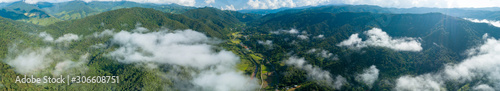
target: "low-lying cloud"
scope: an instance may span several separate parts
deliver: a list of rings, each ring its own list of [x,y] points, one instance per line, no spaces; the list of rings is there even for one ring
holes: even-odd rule
[[[67,73],[85,73],[87,70],[86,63],[89,63],[87,58],[89,54],[82,55],[78,60],[72,60],[76,58],[70,57],[59,50],[51,47],[29,48],[24,49],[20,49],[15,47],[10,47],[8,55],[6,58],[5,63],[13,67],[15,72],[26,75],[42,74],[47,73],[51,74],[55,76],[61,75]]]
[[[308,50],[307,53],[317,54],[315,55],[325,58],[331,58],[333,60],[339,60],[339,59],[338,55],[334,55],[334,54],[329,52],[326,50],[313,48],[313,49]]]
[[[472,89],[472,90],[477,91],[495,91],[495,89],[494,89],[488,85],[484,84],[480,84],[482,85],[474,86]]]
[[[216,49],[218,48],[211,45],[219,42],[217,40],[208,37],[202,33],[191,30],[187,30],[177,30],[173,31],[169,30],[164,30],[157,32],[142,33],[122,31],[115,34],[111,39],[112,43],[119,45],[120,47],[109,53],[106,55],[123,63],[149,63],[166,64],[191,68],[193,70],[187,70],[192,78],[180,81],[178,83],[189,84],[193,84],[194,86],[190,85],[180,86],[176,89],[187,90],[213,90],[220,91],[243,90],[251,90],[257,88],[257,84],[255,80],[252,80],[241,72],[235,70],[235,66],[239,61],[240,58],[236,55],[229,51]],[[173,75],[163,75],[171,78]],[[172,77],[175,78],[180,78],[178,77]]]
[[[323,36],[325,35],[320,34],[322,35],[314,36],[314,38],[320,38],[320,39],[325,37]]]
[[[271,34],[290,34],[297,37],[299,39],[305,40],[309,39],[309,33],[308,35],[306,31],[299,32],[301,31],[298,30],[293,28],[289,30],[281,30],[275,31],[271,31]],[[319,35],[319,37],[323,38],[323,35]],[[316,37],[317,36],[313,37],[316,38]]]
[[[321,68],[314,66],[310,64],[307,64],[304,58],[290,57],[286,62],[287,65],[290,65],[295,67],[306,71],[309,78],[317,82],[317,84],[321,85],[325,85],[336,89],[341,89],[342,86],[347,83],[346,79],[340,75],[336,76],[335,79],[334,79],[330,73],[330,72],[323,70]]]
[[[239,90],[237,91],[246,90],[251,90],[257,87],[259,85],[253,84],[258,82],[249,80],[247,76],[240,74],[242,73],[232,71],[232,72],[217,73],[215,72],[204,72],[201,74],[202,76],[195,78],[192,82],[196,85],[201,86],[199,87],[205,88],[204,90],[212,89],[218,91],[228,91]]]
[[[105,29],[105,30],[99,33],[97,33],[97,32],[93,34],[93,36],[98,38],[101,37],[107,36],[111,36],[115,34],[114,31],[114,29],[109,30],[111,29]]]
[[[79,36],[71,33],[65,34],[62,36],[54,40],[54,38],[49,34],[45,32],[41,32],[39,35],[40,38],[41,36],[43,40],[47,42],[57,42],[55,43],[61,42],[65,42],[77,40],[79,39]]]
[[[57,76],[57,75],[61,75],[65,73],[81,73],[81,74],[85,73],[88,69],[86,65],[89,61],[88,59],[89,55],[88,52],[87,54],[81,55],[79,59],[75,62],[76,61],[67,60],[60,62],[56,64],[52,73],[52,75]]]
[[[21,52],[13,52],[15,51],[9,52],[9,56],[6,59],[6,63],[14,68],[14,71],[18,73],[27,75],[28,74],[34,74],[38,72],[44,71],[45,69],[49,67],[49,66],[53,61],[54,60],[46,55],[49,55],[52,51],[53,49],[49,47],[45,48],[35,49],[28,49],[24,50]],[[15,56],[16,57],[11,57],[11,56]]]
[[[218,52],[213,49],[214,47],[210,44],[215,42],[209,38],[202,33],[191,30],[184,30],[180,31],[176,31],[170,32],[166,31],[160,32],[143,33],[139,33],[123,31],[119,32],[112,37],[112,42],[120,45],[123,47],[118,48],[114,51],[108,54],[120,62],[126,63],[145,62],[153,62],[171,64],[180,65],[198,68],[202,69],[213,65],[220,64],[233,64],[238,63],[239,57],[229,51],[223,50]]]
[[[55,40],[53,41],[56,42],[60,42],[69,41],[78,40],[79,38],[79,36],[74,34],[69,33],[71,34],[66,34],[62,36]]]
[[[475,23],[486,23],[496,27],[499,27],[500,29],[500,21],[492,21],[484,19],[483,20],[475,19],[467,18],[463,18],[466,20],[468,20]]]
[[[484,44],[480,45],[480,46],[469,49],[470,57],[467,58],[460,63],[456,64],[449,64],[445,65],[444,69],[441,70],[436,73],[428,73],[423,75],[415,76],[406,76],[400,77],[397,81],[395,90],[402,89],[400,90],[409,89],[415,89],[420,90],[429,89],[436,90],[444,86],[443,83],[449,81],[457,83],[461,83],[468,82],[475,80],[487,80],[491,84],[483,84],[475,87],[474,89],[489,89],[491,85],[491,89],[500,90],[500,77],[497,75],[500,75],[500,58],[500,48],[497,46],[500,46],[500,40],[493,38],[484,37],[485,39]]]
[[[260,44],[265,46],[269,48],[269,49],[273,49],[273,45],[272,40],[267,40],[263,41],[260,40],[256,41]]]
[[[432,74],[423,74],[425,75],[413,76],[405,76],[399,77],[396,81],[396,86],[394,89],[397,91],[438,91],[441,89],[441,85],[444,83],[440,80],[441,78],[440,76],[436,76]]]
[[[366,84],[371,87],[372,87],[374,82],[378,79],[379,71],[376,67],[377,66],[373,65],[371,66],[370,67],[370,68],[364,70],[362,74],[360,74],[355,78],[358,79],[359,79]]]
[[[279,34],[283,33],[294,34],[298,34],[300,31],[296,29],[293,28],[289,30],[281,30],[275,31],[271,31],[272,34]]]
[[[345,40],[340,43],[336,45],[338,46],[345,46],[354,49],[359,49],[364,48],[369,46],[384,47],[399,51],[420,51],[422,50],[421,43],[420,43],[418,38],[410,38],[406,37],[402,38],[394,38],[390,36],[385,32],[378,28],[373,28],[373,29],[363,32],[363,34],[367,35],[368,37],[369,38],[363,41],[359,36],[357,33],[352,35],[346,40]]]

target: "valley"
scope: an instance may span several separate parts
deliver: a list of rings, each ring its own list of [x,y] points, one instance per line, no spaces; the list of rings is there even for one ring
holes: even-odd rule
[[[498,11],[489,11],[481,9],[453,8],[390,8],[368,5],[332,5],[263,10],[224,10],[212,7],[193,7],[174,4],[148,4],[124,1],[116,2],[93,2],[73,1],[58,3],[42,3],[30,4],[20,1],[2,5],[0,13],[0,90],[111,90],[224,91],[266,91],[270,90],[289,91],[324,91],[345,90],[360,91],[371,90],[378,91],[382,90],[411,91],[427,90],[431,91],[444,90],[475,90],[479,87],[489,87],[494,90],[498,88],[498,69],[500,62],[497,62],[500,42],[500,28],[485,20],[495,21],[499,19],[495,16]],[[65,84],[48,84],[16,83],[16,77],[25,75],[32,75],[36,77],[93,76],[116,76],[120,78],[118,83],[83,84],[72,82]]]

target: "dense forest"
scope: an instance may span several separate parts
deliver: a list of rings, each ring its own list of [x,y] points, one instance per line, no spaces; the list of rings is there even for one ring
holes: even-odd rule
[[[450,69],[457,65],[472,59],[474,55],[488,54],[479,50],[482,44],[487,44],[500,37],[500,28],[484,23],[476,23],[462,18],[471,16],[462,12],[482,12],[478,10],[458,10],[450,13],[446,10],[437,10],[433,13],[404,10],[363,5],[357,6],[341,5],[288,9],[270,11],[260,10],[240,12],[206,7],[197,8],[174,5],[152,5],[129,2],[97,2],[87,3],[80,1],[73,1],[62,3],[39,3],[35,5],[17,2],[0,10],[0,90],[166,90],[171,91],[200,90],[277,90],[321,91],[342,90],[413,90],[422,88],[406,88],[399,84],[403,78],[410,78],[429,82],[438,81],[439,88],[429,87],[422,90],[473,90],[473,86],[484,84],[496,86],[495,78],[488,74],[462,79],[439,80],[419,77],[432,76],[439,77],[444,74],[441,69]],[[120,83],[80,84],[75,83],[65,84],[43,84],[15,83],[16,77],[25,75],[46,76],[68,75],[73,76],[119,76]],[[212,86],[227,82],[224,77],[240,77],[246,80],[234,80],[241,83],[222,84],[231,88]],[[206,82],[205,77],[219,78],[210,83],[198,83],[199,79]],[[471,18],[486,19],[494,19],[499,18],[485,15]],[[489,15],[495,11],[484,11]],[[22,13],[33,14],[28,17]],[[191,52],[200,55],[190,55]],[[211,60],[209,62],[196,60]],[[19,65],[19,61],[26,65]],[[134,57],[143,57],[135,60]],[[45,23],[32,23],[36,21]],[[62,8],[72,6],[72,8]],[[414,49],[404,49],[409,47]]]

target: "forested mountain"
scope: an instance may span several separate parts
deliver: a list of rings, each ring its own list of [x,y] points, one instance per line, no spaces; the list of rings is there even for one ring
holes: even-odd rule
[[[39,8],[37,7],[32,6],[32,5],[21,2],[17,2],[9,5],[9,7],[6,7],[2,8],[2,15],[0,16],[8,18],[15,20],[23,19],[34,18],[47,18],[51,17],[51,16]]]
[[[0,57],[2,61],[1,63],[0,61],[0,78],[2,78],[0,82],[2,84],[3,84],[1,88],[4,90],[11,89],[13,88],[5,87],[11,85],[8,83],[14,83],[15,79],[14,80],[10,79],[6,79],[8,78],[15,77],[19,73],[15,73],[9,65],[5,63],[4,59],[7,58],[8,52],[11,51],[12,45],[16,43],[23,42],[27,44],[36,44],[41,42],[33,41],[30,39],[35,39],[39,37],[30,35],[30,33],[38,32],[36,31],[32,31],[35,30],[44,29],[40,26],[39,26],[22,22],[18,22],[13,20],[1,17],[0,18],[0,31],[1,29],[0,38]],[[35,87],[34,84],[24,84],[21,83],[17,84],[12,84],[13,86],[26,87],[26,88]],[[21,46],[27,46],[25,45],[18,45]]]
[[[499,49],[494,47],[481,47],[485,44],[495,44],[496,39],[500,38],[500,28],[486,23],[476,23],[462,18],[468,17],[482,19],[496,19],[495,11],[487,9],[446,9],[428,10],[424,8],[399,9],[365,5],[340,5],[283,9],[269,14],[265,11],[243,11],[248,13],[244,13],[208,7],[197,8],[175,5],[162,5],[127,2],[95,2],[71,1],[69,2],[27,4],[23,2],[16,2],[3,6],[0,19],[0,90],[178,90],[182,91],[189,90],[195,91],[214,90],[218,91],[251,90],[288,90],[311,91],[350,90],[356,91],[365,90],[473,90],[478,85],[483,84],[495,86],[497,80],[494,76],[496,71],[486,70],[479,67],[467,69],[475,65],[455,66],[489,55],[488,48]],[[16,77],[25,75],[46,76],[120,76],[119,83],[83,84],[79,83],[59,84],[45,84],[15,83]],[[51,21],[42,26],[31,24],[35,20],[43,22]],[[497,64],[488,65],[488,62],[476,61],[494,69]],[[481,12],[481,17],[463,12]],[[457,78],[452,77],[447,74],[459,74]],[[486,72],[482,74],[470,72]]]
[[[436,13],[440,13],[452,16],[464,18],[486,19],[491,20],[499,20],[498,14],[500,14],[500,11],[489,10],[488,8],[469,9],[467,8],[388,8],[376,6],[368,5],[332,5],[330,6],[325,6],[306,8],[294,8],[280,11],[276,13],[267,13],[271,15],[266,16],[268,17],[274,17],[288,14],[292,13],[303,12],[327,12],[331,13],[350,12],[363,12],[380,13],[384,13],[389,14],[387,13],[398,14],[415,14]],[[253,12],[250,10],[242,10],[239,12]]]
[[[209,26],[200,20],[187,17],[183,15],[167,13],[152,9],[142,8],[128,8],[126,9],[120,9],[102,13],[97,15],[74,20],[60,22],[47,26],[38,26],[15,21],[9,19],[1,18],[3,27],[2,37],[1,54],[2,60],[10,60],[11,57],[6,55],[13,55],[10,50],[19,50],[14,48],[42,49],[48,46],[53,46],[54,50],[62,51],[70,56],[78,56],[86,53],[90,53],[89,61],[85,64],[85,68],[89,71],[84,74],[85,76],[96,75],[114,75],[124,77],[120,80],[122,84],[109,84],[101,85],[97,84],[77,85],[55,84],[39,85],[20,83],[14,83],[16,79],[5,79],[8,78],[14,78],[22,74],[13,71],[14,67],[9,65],[9,61],[2,61],[1,67],[2,74],[1,89],[7,90],[11,89],[26,90],[56,90],[62,88],[66,90],[86,89],[87,90],[93,89],[122,90],[168,90],[169,87],[175,87],[168,79],[153,75],[156,70],[141,70],[141,67],[136,67],[132,64],[122,64],[107,58],[107,53],[116,49],[113,47],[108,47],[97,49],[93,47],[99,44],[113,45],[110,42],[111,37],[98,37],[98,33],[108,33],[119,32],[123,30],[130,31],[140,31],[147,32],[164,31],[165,29],[178,30],[192,29],[208,35],[215,38],[219,38],[223,39],[229,37],[223,31],[230,32],[219,28],[221,26]],[[74,33],[76,38],[85,38],[93,41],[80,40],[69,42],[64,42],[67,44],[59,45],[58,40],[64,37],[72,36]],[[69,56],[59,55],[62,58]],[[48,75],[41,71],[39,75],[43,74]],[[52,39],[52,36],[56,37],[58,39]],[[24,45],[15,47],[12,45]],[[181,88],[169,88],[172,89],[183,89]],[[59,61],[58,58],[53,61]],[[30,25],[34,27],[26,27]],[[210,21],[210,18],[205,19]],[[79,58],[69,59],[74,60]],[[59,52],[52,52],[56,54]]]
[[[291,8],[284,7],[286,8],[272,9],[250,9],[238,10],[238,12],[246,13],[255,14],[265,15],[275,13],[286,10],[295,9],[300,9],[311,8],[311,6],[307,6],[303,7],[299,7]]]
[[[492,26],[487,24],[475,23],[459,18],[438,13],[416,14],[393,14],[359,13],[346,12],[340,13],[315,13],[308,11],[296,13],[288,13],[276,18],[267,19],[253,28],[246,30],[250,37],[248,41],[244,41],[245,44],[249,45],[258,52],[266,55],[274,66],[280,66],[280,61],[284,60],[283,57],[277,57],[274,55],[285,55],[291,52],[306,58],[310,64],[319,66],[333,74],[343,74],[349,76],[361,72],[363,67],[367,67],[371,65],[376,65],[380,70],[380,76],[388,81],[397,77],[408,74],[421,74],[433,72],[437,69],[441,68],[447,63],[456,63],[468,56],[463,54],[468,49],[477,45],[486,33],[493,37],[498,38],[500,28]],[[357,33],[361,34],[373,28],[379,28],[394,38],[401,38],[408,37],[419,38],[422,44],[423,51],[419,52],[405,52],[391,51],[390,49],[373,47],[364,48],[361,53],[357,50],[347,49],[337,46],[340,42],[348,39],[350,35]],[[335,61],[322,58],[307,52],[319,48],[329,51],[338,56],[339,60]],[[277,77],[291,77],[293,78],[281,78],[281,82],[289,80],[299,80],[294,82],[282,83],[285,87],[305,81],[294,78],[288,74],[283,74]],[[256,42],[266,40],[272,41],[273,45],[273,50],[266,49],[266,47]],[[290,30],[296,29],[298,34],[279,34],[273,33],[282,30]],[[391,88],[385,87],[389,84],[380,83],[373,88],[381,90]],[[294,71],[285,67],[278,70],[284,73]],[[458,89],[450,86],[449,90]],[[320,35],[325,38],[314,38]],[[354,81],[354,77],[346,79]],[[362,35],[361,38],[367,38]],[[307,36],[305,38],[299,36]],[[356,84],[352,84],[356,88]]]
[[[484,23],[482,24],[475,23],[456,17],[454,17],[438,13],[416,14],[385,14],[363,13],[341,13],[337,14],[333,13],[298,13],[294,14],[289,14],[285,16],[271,19],[255,26],[259,27],[254,31],[260,31],[264,33],[281,29],[295,28],[301,30],[307,31],[308,34],[318,35],[322,34],[326,36],[332,35],[338,38],[347,38],[351,33],[360,32],[376,27],[380,28],[385,31],[390,35],[397,37],[421,37],[425,42],[423,47],[432,46],[434,42],[452,49],[456,52],[460,52],[475,44],[473,41],[481,39],[482,35],[486,33],[493,34],[490,36],[500,37],[496,35],[499,34],[498,28]],[[461,41],[455,42],[456,38]],[[463,43],[471,43],[467,44],[463,45]],[[338,29],[340,28],[347,28],[345,29]],[[336,30],[343,30],[341,31],[334,31]]]
[[[20,2],[15,2],[5,5],[0,12],[6,12],[2,13],[2,17],[9,18],[15,20],[19,20],[36,24],[43,25],[48,25],[59,21],[66,20],[78,19],[108,11],[113,10],[124,8],[139,7],[147,8],[151,8],[165,12],[172,13],[181,13],[185,12],[190,9],[193,9],[193,7],[189,7],[172,4],[168,5],[146,4],[125,1],[117,2],[92,2],[74,1],[55,3],[42,2],[34,4],[28,4],[24,2],[18,1]],[[49,18],[53,16],[55,18]]]
[[[20,14],[12,11],[8,11],[4,9],[2,9],[1,11],[0,9],[1,15],[0,16],[11,19],[16,20],[21,19],[25,19],[30,18],[24,15],[25,14]]]
[[[219,27],[215,30],[222,30],[225,28],[232,28],[244,25],[245,23],[246,22],[254,20],[261,17],[260,15],[252,14],[245,14],[234,11],[229,11],[227,10],[223,11],[218,9],[212,8],[206,8],[193,9],[188,11],[184,13],[181,14],[184,15],[194,19],[197,19],[204,22],[210,26],[215,26]]]
[[[230,32],[229,28],[237,25],[244,24],[237,19],[243,17],[249,18],[253,18],[250,16],[235,12],[224,11],[218,10],[211,8],[206,8],[194,9],[182,14],[175,14],[167,13],[159,11],[153,9],[137,8],[131,8],[127,9],[121,9],[113,11],[107,12],[93,16],[85,17],[87,18],[60,22],[47,26],[49,28],[56,31],[50,33],[58,35],[69,33],[86,34],[90,34],[96,32],[102,31],[105,29],[128,30],[136,28],[137,25],[150,29],[155,30],[162,28],[174,29],[191,29],[199,31],[207,34],[213,37],[224,38],[227,36],[224,36]],[[226,16],[219,16],[210,14],[213,13],[222,14]],[[207,15],[213,17],[198,17],[200,16]],[[240,15],[240,17],[236,17],[233,15]]]

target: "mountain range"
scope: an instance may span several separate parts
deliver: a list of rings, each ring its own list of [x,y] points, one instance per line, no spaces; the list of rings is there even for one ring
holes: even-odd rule
[[[332,5],[313,7],[287,8],[268,10],[243,10],[237,11],[225,10],[209,7],[189,7],[172,4],[164,5],[127,2],[97,2],[69,1],[71,2],[27,4],[23,2],[4,3],[0,4],[0,42],[0,89],[5,90],[230,90],[297,90],[301,91],[362,90],[480,90],[480,86],[495,90],[500,87],[496,75],[498,67],[500,63],[475,60],[481,58],[487,60],[490,55],[494,61],[497,48],[487,46],[496,44],[496,39],[500,38],[500,28],[492,24],[475,22],[464,18],[482,19],[495,21],[500,19],[498,8],[471,9],[467,8],[389,8],[365,5]],[[112,84],[37,84],[15,83],[16,76],[30,75],[41,76],[56,76],[56,74],[90,76],[108,75],[119,76],[120,83]],[[474,64],[464,64],[471,63],[484,63],[481,67]],[[34,64],[17,64],[21,62]]]

